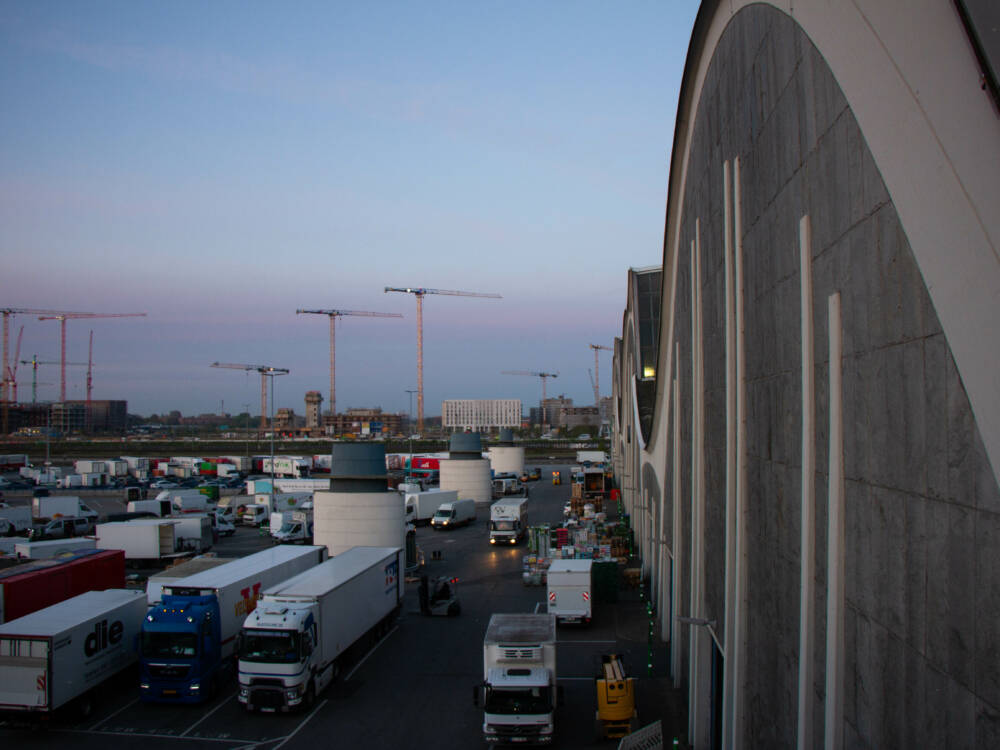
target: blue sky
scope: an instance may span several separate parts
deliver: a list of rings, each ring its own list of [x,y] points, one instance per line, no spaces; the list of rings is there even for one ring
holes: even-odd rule
[[[68,359],[86,361],[88,330],[95,330],[94,398],[126,398],[133,413],[243,411],[259,411],[259,377],[208,367],[213,360],[286,366],[292,374],[278,380],[276,404],[304,413],[304,392],[314,388],[328,397],[328,319],[294,314],[298,307],[402,313],[403,319],[342,318],[337,331],[337,406],[406,411],[416,380],[415,301],[411,295],[382,293],[385,286],[412,286],[499,293],[501,300],[428,295],[424,302],[425,414],[438,414],[445,398],[521,398],[526,410],[540,398],[540,379],[500,375],[502,369],[558,371],[547,392],[592,404],[590,342],[609,345],[620,331],[627,267],[660,264],[669,157],[679,88],[696,2],[280,3],[231,2],[0,2],[0,247],[5,258],[0,307],[148,313],[148,318],[68,322]],[[24,326],[21,357],[59,358],[58,324],[18,315],[10,339]],[[68,398],[85,397],[85,367],[69,369]],[[610,394],[610,353],[601,353],[601,392]],[[30,367],[18,369],[19,397],[30,400]],[[39,368],[39,381],[58,384],[58,367]],[[56,386],[39,386],[39,399],[57,398]]]

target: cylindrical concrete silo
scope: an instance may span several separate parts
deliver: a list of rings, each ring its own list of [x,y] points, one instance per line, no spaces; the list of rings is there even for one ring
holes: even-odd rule
[[[489,460],[482,457],[482,446],[480,433],[457,433],[451,436],[449,458],[440,460],[440,490],[456,490],[460,499],[470,498],[479,503],[489,503],[492,499],[492,487]]]
[[[355,546],[399,547],[405,549],[405,522],[404,501],[399,492],[387,490],[384,446],[380,444],[360,444],[338,443],[333,445],[331,475],[331,491],[314,492],[314,544],[327,546],[330,555],[334,556]]]
[[[512,431],[508,428],[502,428],[500,432],[498,445],[489,447],[489,458],[494,474],[511,473],[519,476],[524,472],[525,462],[525,451],[523,446],[515,446]]]

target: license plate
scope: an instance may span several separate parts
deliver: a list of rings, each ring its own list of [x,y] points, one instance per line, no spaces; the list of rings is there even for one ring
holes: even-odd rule
[[[162,691],[163,695],[176,695],[178,691],[175,689],[165,689]]]

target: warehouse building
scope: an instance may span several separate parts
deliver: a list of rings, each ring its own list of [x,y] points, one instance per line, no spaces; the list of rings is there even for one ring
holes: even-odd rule
[[[994,2],[889,0],[761,2],[704,1],[695,24],[681,88],[670,169],[660,284],[641,270],[629,271],[621,337],[614,343],[613,462],[634,529],[673,681],[686,697],[692,747],[864,748],[1000,746],[1000,356],[996,327],[1000,282],[1000,106]]]

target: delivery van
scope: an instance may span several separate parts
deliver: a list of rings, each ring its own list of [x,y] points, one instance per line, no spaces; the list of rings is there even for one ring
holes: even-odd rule
[[[454,501],[441,504],[431,520],[431,526],[435,529],[453,528],[460,525],[471,524],[475,519],[476,514],[475,499],[460,499]]]

